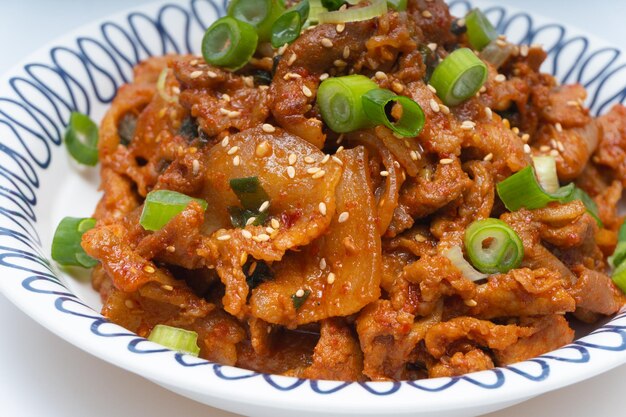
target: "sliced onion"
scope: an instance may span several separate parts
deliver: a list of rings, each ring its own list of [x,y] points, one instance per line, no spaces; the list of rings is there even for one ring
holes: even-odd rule
[[[334,23],[332,24],[363,21],[375,18],[387,13],[387,4],[386,0],[372,0],[371,4],[367,6],[358,8],[354,7],[343,10],[332,11],[319,14],[319,24],[328,23]]]
[[[499,45],[497,41],[491,41],[480,53],[480,58],[485,61],[490,63],[497,69],[501,67],[514,53],[516,47],[513,45],[508,43],[504,46]]]
[[[158,78],[156,86],[157,91],[161,98],[167,102],[172,103],[177,103],[178,101],[177,97],[169,95],[166,91],[166,85],[165,85],[168,72],[170,68],[164,68],[161,72]]]
[[[482,273],[478,271],[464,258],[462,250],[459,246],[454,246],[443,252],[443,256],[447,257],[452,263],[462,274],[466,278],[472,281],[479,281],[488,278],[489,275]]]
[[[557,174],[555,157],[551,156],[536,156],[532,158],[535,169],[535,172],[540,185],[547,193],[554,193],[558,190],[560,186]]]

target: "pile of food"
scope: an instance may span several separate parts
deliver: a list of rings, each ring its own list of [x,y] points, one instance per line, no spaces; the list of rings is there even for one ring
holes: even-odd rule
[[[139,335],[208,360],[263,372],[308,378],[352,381],[403,380],[459,375],[518,362],[561,347],[573,340],[575,321],[592,322],[619,311],[626,299],[618,286],[626,290],[626,231],[618,233],[623,220],[616,211],[626,180],[626,108],[619,105],[596,119],[583,104],[587,93],[580,85],[562,85],[539,69],[547,54],[538,46],[509,44],[477,9],[460,19],[451,16],[445,3],[438,0],[380,1],[330,1],[234,0],[227,15],[208,28],[202,43],[203,56],[173,55],[152,58],[136,66],[132,83],[122,86],[100,126],[97,146],[97,128],[76,113],[67,134],[69,152],[91,165],[100,160],[103,196],[92,219],[65,219],[58,230],[52,256],[62,263],[93,267],[93,286],[103,296],[103,316]]]

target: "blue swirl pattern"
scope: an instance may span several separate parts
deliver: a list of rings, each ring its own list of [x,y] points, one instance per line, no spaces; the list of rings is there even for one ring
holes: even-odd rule
[[[111,102],[118,88],[131,79],[133,65],[150,56],[171,53],[197,53],[198,40],[209,23],[223,14],[227,1],[191,0],[187,5],[163,4],[154,15],[138,12],[129,13],[124,20],[103,22],[99,33],[75,38],[74,46],[60,46],[49,49],[49,62],[26,63],[21,74],[8,79],[9,94],[0,98],[0,216],[0,269],[12,279],[20,279],[23,290],[46,297],[44,301],[53,303],[58,312],[88,321],[91,333],[102,338],[127,339],[127,350],[138,355],[168,354],[182,367],[210,367],[216,377],[224,381],[260,378],[276,390],[288,392],[304,385],[316,394],[331,395],[357,383],[319,381],[279,377],[220,365],[160,348],[144,339],[109,322],[82,302],[62,284],[50,265],[37,230],[36,208],[40,192],[40,176],[51,168],[53,149],[59,147],[70,112],[75,111],[91,114],[95,106]],[[620,60],[621,52],[613,47],[593,49],[585,36],[569,36],[565,27],[554,23],[539,25],[525,12],[510,13],[503,7],[496,6],[483,9],[501,33],[508,34],[513,41],[528,44],[539,41],[546,45],[549,57],[545,69],[564,82],[579,82],[590,92],[588,104],[594,113],[606,111],[611,105],[626,100],[626,64]],[[589,335],[557,351],[511,366],[453,378],[387,383],[358,383],[368,393],[374,396],[390,396],[402,389],[413,389],[431,393],[444,391],[458,384],[468,384],[488,390],[501,388],[513,374],[537,383],[550,377],[552,362],[588,363],[596,350],[621,352],[626,350],[626,313],[622,313]],[[453,14],[462,15],[472,6],[469,1],[455,1],[451,3]]]

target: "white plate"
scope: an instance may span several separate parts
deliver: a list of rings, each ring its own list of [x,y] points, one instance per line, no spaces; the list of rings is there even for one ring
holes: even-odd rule
[[[53,332],[95,355],[153,380],[175,391],[212,405],[251,415],[289,415],[291,409],[304,416],[327,412],[361,415],[473,415],[502,407],[596,374],[626,361],[625,317],[617,318],[593,335],[548,355],[507,368],[455,378],[396,384],[347,384],[298,380],[254,374],[233,368],[210,365],[205,362],[166,352],[116,326],[103,322],[99,315],[83,304],[99,309],[98,298],[85,279],[81,282],[50,269],[46,262],[51,234],[58,220],[65,215],[84,215],[91,212],[97,199],[95,172],[80,169],[69,163],[65,151],[57,145],[70,109],[88,112],[97,120],[102,115],[117,86],[130,75],[131,63],[152,53],[159,54],[198,45],[202,24],[194,19],[191,6],[195,6],[206,25],[212,13],[208,0],[163,7],[157,4],[140,8],[138,13],[123,13],[83,28],[53,43],[29,58],[28,62],[60,67],[65,78],[40,66],[20,66],[0,81],[4,99],[0,100],[0,144],[0,178],[1,236],[0,263],[3,267],[0,288],[14,303]],[[545,43],[550,48],[557,45],[545,68],[570,82],[579,80],[591,91],[593,110],[600,110],[621,97],[624,81],[620,81],[621,72],[612,72],[619,67],[618,50],[591,35],[583,35],[536,16],[529,17],[508,8],[490,11],[490,17],[508,31],[511,39]],[[170,39],[163,44],[159,33],[148,20],[159,18]],[[149,52],[138,42],[136,54],[129,40],[138,41],[138,35]],[[185,30],[185,17],[189,17],[189,32]],[[105,37],[100,29],[105,21],[107,30]]]

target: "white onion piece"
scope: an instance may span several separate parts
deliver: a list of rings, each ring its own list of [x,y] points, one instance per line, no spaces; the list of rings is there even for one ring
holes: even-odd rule
[[[560,187],[556,167],[556,162],[554,156],[536,156],[532,158],[537,178],[540,185],[547,193],[555,193]]]
[[[462,250],[459,246],[454,246],[441,253],[450,260],[455,267],[461,272],[464,277],[472,281],[479,281],[485,279],[489,277],[489,275],[482,273],[478,271],[464,258]]]

